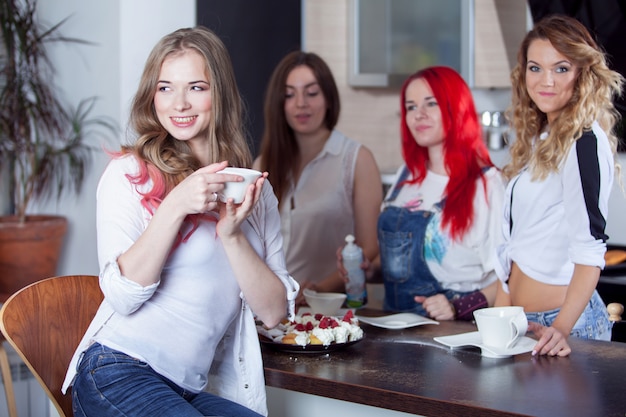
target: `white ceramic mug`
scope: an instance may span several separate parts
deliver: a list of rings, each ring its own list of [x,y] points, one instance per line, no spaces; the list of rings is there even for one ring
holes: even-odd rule
[[[509,349],[515,346],[518,340],[522,338],[526,333],[528,324],[526,316],[522,307],[518,306],[505,306],[503,307],[494,307],[475,310],[473,314],[484,345],[504,349]]]
[[[232,198],[236,204],[240,204],[244,199],[248,186],[253,183],[263,174],[259,171],[245,168],[228,167],[216,173],[223,174],[233,174],[242,176],[245,180],[241,182],[224,182],[225,188],[218,194],[220,201],[225,202],[230,198]]]

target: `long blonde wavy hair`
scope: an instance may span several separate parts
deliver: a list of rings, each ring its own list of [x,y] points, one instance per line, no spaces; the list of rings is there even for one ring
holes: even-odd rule
[[[130,126],[139,137],[134,144],[122,146],[122,153],[134,153],[140,161],[142,171],[135,180],[139,183],[145,182],[147,173],[156,186],[145,197],[156,205],[173,188],[185,178],[200,167],[200,162],[193,156],[187,142],[174,139],[159,122],[154,106],[154,100],[161,67],[167,57],[189,50],[198,52],[205,60],[212,102],[211,119],[206,134],[210,149],[210,162],[228,161],[232,166],[249,167],[252,161],[252,157],[243,128],[243,104],[237,86],[230,58],[226,48],[218,36],[204,26],[180,29],[162,38],[155,46],[147,59],[137,92],[132,103],[130,118]]]
[[[608,68],[604,54],[582,24],[573,18],[562,15],[554,15],[541,19],[525,37],[518,52],[517,63],[511,74],[512,87],[512,105],[507,111],[507,116],[515,131],[516,138],[510,149],[511,161],[503,169],[504,175],[510,179],[528,165],[534,179],[544,179],[548,174],[557,170],[561,162],[573,143],[581,136],[583,131],[591,129],[592,123],[597,120],[599,124],[607,134],[615,156],[618,140],[613,131],[614,127],[620,116],[613,104],[613,98],[621,93],[624,79],[620,74]],[[537,39],[548,40],[557,51],[569,59],[578,70],[572,97],[549,127],[548,139],[541,141],[534,141],[548,126],[547,116],[536,105],[529,96],[526,83],[527,55],[530,44]],[[619,165],[615,159],[616,168],[619,174]]]

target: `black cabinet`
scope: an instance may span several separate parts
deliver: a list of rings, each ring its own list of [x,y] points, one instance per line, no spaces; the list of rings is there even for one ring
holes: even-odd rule
[[[266,86],[274,68],[283,56],[292,51],[301,49],[301,31],[302,25],[301,2],[294,0],[265,0],[261,1],[239,0],[197,0],[197,24],[206,26],[215,32],[222,39],[229,51],[240,91],[246,105],[249,138],[253,152],[256,156],[263,129],[263,102]]]

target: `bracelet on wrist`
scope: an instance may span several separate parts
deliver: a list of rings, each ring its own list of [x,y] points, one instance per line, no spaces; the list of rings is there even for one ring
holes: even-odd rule
[[[488,307],[488,302],[484,294],[480,291],[476,291],[451,301],[455,314],[455,318],[458,320],[462,320],[469,321],[473,320],[473,311],[482,308]]]

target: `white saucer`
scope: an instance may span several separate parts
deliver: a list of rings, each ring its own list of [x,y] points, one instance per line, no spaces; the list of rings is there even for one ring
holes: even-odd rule
[[[388,329],[402,329],[427,324],[439,324],[439,322],[419,315],[414,313],[399,313],[391,315],[379,317],[368,317],[357,315],[358,320],[361,322],[366,323],[371,325]]]
[[[511,349],[505,349],[483,345],[481,337],[478,331],[472,332],[440,337],[434,337],[434,340],[438,342],[453,348],[465,346],[475,346],[481,349],[482,356],[492,358],[505,358],[532,351],[537,341],[527,336],[522,337]]]

